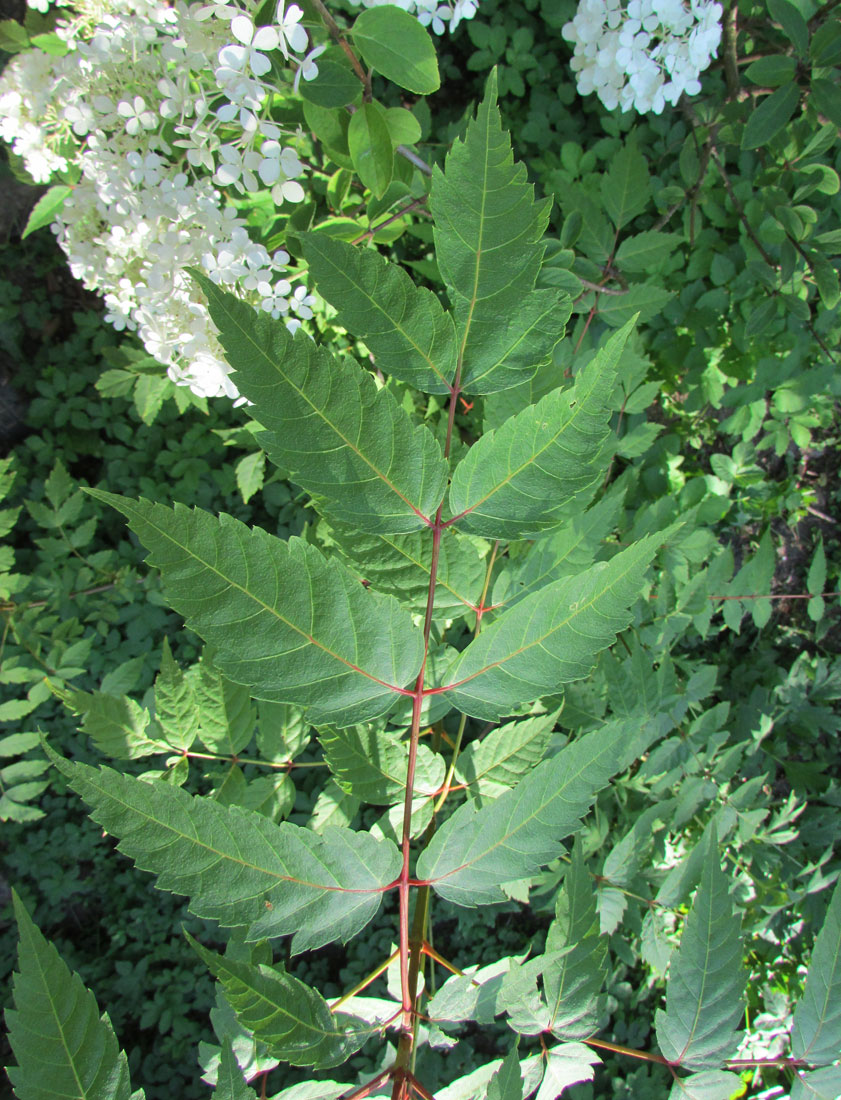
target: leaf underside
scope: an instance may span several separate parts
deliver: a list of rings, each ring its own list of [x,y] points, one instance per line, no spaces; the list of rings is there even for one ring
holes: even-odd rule
[[[245,927],[248,940],[291,934],[293,953],[315,948],[337,939],[347,941],[367,924],[379,909],[385,888],[395,880],[401,865],[396,845],[347,828],[329,827],[321,835],[287,822],[276,824],[258,812],[221,804],[213,798],[195,797],[167,782],[138,780],[103,766],[99,769],[63,759],[47,747],[46,751],[71,786],[91,807],[91,817],[119,840],[119,849],[142,869],[157,874],[157,888],[190,897],[190,910],[199,916],[217,920],[225,927]]]
[[[19,930],[18,967],[12,982],[14,1007],[6,1012],[10,1043],[18,1065],[7,1067],[18,1100],[55,1100],[59,1096],[71,1100],[130,1100],[132,1094],[126,1055],[121,1051],[107,1014],[101,1015],[94,995],[70,969],[32,921],[20,900],[13,893],[13,904]]]
[[[816,1064],[835,1061],[841,1054],[841,882],[835,887],[823,926],[815,942],[803,994],[794,1013],[791,1044],[792,1057]]]
[[[135,501],[98,491],[90,491],[125,514],[138,538],[150,550],[149,561],[162,571],[167,601],[215,651],[215,663],[232,681],[247,686],[255,698],[293,703],[307,709],[312,724],[349,725],[379,717],[391,709],[401,689],[416,677],[422,661],[422,634],[413,627],[410,616],[393,598],[367,592],[354,575],[336,559],[326,560],[318,549],[294,537],[284,542],[257,528],[251,529],[228,515],[215,516],[177,504],[173,509],[142,500]]]

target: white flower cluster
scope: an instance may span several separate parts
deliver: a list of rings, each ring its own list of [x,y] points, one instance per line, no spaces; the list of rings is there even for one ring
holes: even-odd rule
[[[676,104],[681,94],[697,95],[701,88],[699,76],[716,54],[721,38],[722,5],[714,0],[630,0],[624,10],[619,0],[580,0],[576,15],[562,30],[563,37],[575,45],[571,67],[577,74],[577,89],[582,96],[595,91],[606,108],[661,113],[667,103]]]
[[[108,320],[118,329],[135,330],[151,355],[167,366],[170,378],[203,396],[237,395],[209,318],[205,299],[184,272],[189,265],[205,269],[209,277],[275,317],[288,316],[290,328],[312,316],[313,299],[286,279],[288,254],[268,251],[250,238],[245,221],[220,191],[247,193],[269,190],[276,205],[303,200],[302,165],[288,135],[269,115],[273,86],[264,80],[272,66],[272,53],[308,80],[317,75],[316,49],[307,54],[308,36],[300,24],[302,10],[281,0],[273,26],[254,27],[258,0],[205,4],[158,0],[76,0],[73,13],[58,22],[57,32],[68,48],[60,58],[34,49],[18,55],[0,76],[0,138],[10,143],[35,181],[47,183],[55,173],[74,168],[82,172],[53,226],[75,276],[105,296]]]
[[[461,21],[473,18],[478,8],[479,0],[451,0],[443,3],[438,0],[352,0],[352,2],[369,8],[389,4],[399,7],[416,16],[421,24],[429,27],[435,34],[442,35],[446,29],[454,32]]]

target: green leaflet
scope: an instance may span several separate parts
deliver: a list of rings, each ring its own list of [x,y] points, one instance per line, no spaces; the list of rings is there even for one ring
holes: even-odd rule
[[[245,1081],[233,1051],[230,1039],[222,1043],[220,1061],[212,1100],[257,1100],[255,1092]]]
[[[601,935],[592,882],[584,860],[580,843],[575,843],[572,859],[556,903],[555,918],[548,931],[545,949],[547,956],[558,952],[556,961],[550,961],[542,973],[545,999],[549,1010],[548,1026],[558,1038],[569,1040],[587,1039],[599,1029],[599,998],[607,973],[607,938]]]
[[[506,724],[490,732],[480,740],[471,743],[459,754],[455,774],[459,782],[467,785],[467,794],[481,806],[485,800],[495,798],[511,787],[543,758],[560,712],[559,710],[551,713]]]
[[[124,513],[138,537],[150,551],[149,560],[162,571],[168,601],[215,650],[215,663],[233,682],[248,685],[254,697],[304,706],[313,724],[327,723],[348,725],[380,716],[393,705],[397,693],[418,675],[422,657],[422,636],[393,598],[367,592],[356,578],[335,559],[327,561],[316,548],[295,537],[285,542],[223,514],[218,517],[177,504],[173,509],[145,501],[134,501],[90,489],[91,493]]]
[[[743,1013],[742,1000],[746,977],[741,965],[740,919],[733,912],[726,875],[720,870],[716,829],[709,831],[700,883],[677,950],[672,956],[667,987],[666,1010],[658,1010],[655,1016],[657,1040],[663,1054],[672,1063],[691,1070],[712,1070],[720,1068],[725,1059],[732,1057],[738,1044],[737,1025]]]
[[[452,320],[431,291],[416,286],[403,268],[389,262],[375,250],[352,246],[323,234],[308,233],[302,236],[304,254],[319,291],[337,310],[337,321],[368,345],[380,369],[424,392],[435,394],[450,393],[457,357],[456,331]]]
[[[823,926],[815,942],[804,991],[795,1011],[792,1029],[791,1050],[793,1057],[812,1063],[832,1062],[838,1059],[841,1051],[841,883],[835,887]]]
[[[544,1075],[540,1088],[536,1093],[535,1100],[556,1100],[565,1088],[574,1084],[586,1081],[592,1081],[594,1076],[594,1066],[601,1063],[600,1056],[583,1044],[572,1042],[561,1044],[546,1051],[545,1057],[546,1063]]]
[[[460,383],[468,393],[490,393],[528,379],[562,335],[569,309],[564,296],[552,291],[530,299],[545,251],[541,239],[548,221],[551,201],[536,202],[523,165],[514,163],[509,135],[502,128],[496,101],[496,71],[489,76],[485,97],[468,126],[465,140],[456,142],[447,157],[444,171],[434,169],[430,206],[435,225],[436,259],[452,301],[463,364]],[[500,340],[500,334],[510,326],[510,333]],[[503,349],[512,348],[510,362]]]
[[[156,679],[154,692],[155,704],[155,717],[167,744],[180,749],[189,749],[198,735],[199,723],[199,713],[195,697],[193,677],[185,675],[173,658],[168,641],[165,636],[159,674]]]
[[[728,1100],[732,1097],[739,1095],[744,1088],[744,1081],[736,1074],[721,1070],[708,1070],[685,1077],[675,1077],[668,1100]],[[790,1099],[794,1100],[794,1089]]]
[[[248,689],[227,679],[205,658],[201,663],[195,691],[195,705],[200,727],[200,737],[202,742],[210,751],[229,756],[235,756],[246,748],[254,733],[256,715]]]
[[[540,587],[564,576],[576,575],[602,556],[602,545],[614,531],[620,512],[624,494],[612,492],[585,512],[575,514],[563,522],[557,531],[535,542],[525,557],[502,572],[493,587],[491,603],[496,607],[509,607]]]
[[[339,361],[300,330],[293,338],[282,321],[262,315],[196,272],[195,277],[208,299],[210,312],[241,392],[255,404],[251,412],[269,432],[257,437],[271,460],[287,470],[306,491],[324,497],[325,513],[365,530],[387,533],[403,533],[428,526],[445,493],[448,469],[436,439],[424,425],[415,425],[387,389],[377,389],[373,376],[351,360]]]
[[[523,1083],[521,1078],[520,1065],[516,1044],[503,1061],[502,1064],[489,1081],[486,1094],[487,1100],[523,1100]]]
[[[321,730],[318,735],[330,770],[341,789],[365,802],[375,805],[393,805],[405,797],[409,744],[398,737],[368,726],[356,726],[340,730]],[[425,745],[419,745],[412,797],[431,796],[438,791],[444,781],[445,765],[443,757],[434,753]]]
[[[405,535],[378,535],[358,533],[343,525],[332,524],[327,541],[334,545],[360,577],[365,579],[376,590],[393,596],[417,613],[425,610],[429,587],[432,551],[432,540],[424,531]],[[475,613],[483,590],[487,567],[485,560],[487,545],[450,527],[442,532],[436,578],[434,619],[453,618]]]
[[[502,884],[530,876],[559,855],[559,842],[576,830],[598,792],[625,763],[623,754],[635,723],[614,723],[581,738],[532,770],[512,789],[479,810],[472,801],[462,806],[441,826],[417,862],[417,878],[429,881],[438,895],[461,906],[471,906],[503,900]]]
[[[132,1095],[126,1054],[120,1050],[108,1014],[101,1014],[93,993],[85,987],[79,975],[71,971],[51,943],[46,940],[33,922],[17,895],[13,891],[12,900],[19,931],[18,966],[12,984],[14,1008],[6,1011],[10,1042],[17,1064],[7,1069],[18,1100],[54,1100],[58,1097],[83,1100],[142,1100],[142,1092]]]
[[[340,828],[329,828],[322,836],[290,823],[275,824],[260,814],[234,806],[226,807],[214,799],[195,797],[165,782],[139,780],[105,767],[99,769],[65,760],[46,746],[47,753],[73,789],[92,807],[90,816],[120,840],[119,849],[142,869],[158,874],[158,888],[190,897],[191,912],[219,921],[224,927],[246,927],[249,940],[292,934],[292,952],[306,951],[337,939],[347,941],[371,920],[380,907],[384,888],[394,880],[400,869],[399,853],[392,843]]]
[[[220,956],[208,950],[186,933],[189,942],[223,986],[226,997],[241,1023],[261,1042],[265,1043],[272,1056],[294,1065],[328,1067],[341,1064],[362,1045],[373,1031],[350,1024],[341,1025],[331,1013],[325,1000],[314,990],[282,970],[262,964],[257,966],[233,958]]]
[[[450,667],[444,686],[453,706],[475,717],[493,721],[513,713],[524,702],[557,692],[560,686],[589,674],[598,652],[610,645],[631,620],[630,609],[643,587],[645,573],[662,543],[668,539],[674,527],[660,534],[647,536],[615,556],[609,563],[597,563],[575,577],[564,577],[536,591],[505,612],[468,645]]]
[[[114,695],[104,692],[65,691],[60,694],[65,705],[77,715],[83,715],[81,729],[100,751],[115,759],[139,759],[156,753],[170,751],[170,745],[156,736],[160,732],[151,719],[148,711],[127,695]]]
[[[841,1065],[833,1065],[805,1073],[798,1073],[790,1092],[790,1100],[836,1100],[841,1093]]]
[[[459,528],[490,538],[511,539],[534,537],[558,525],[571,501],[593,492],[609,458],[605,445],[609,437],[610,403],[618,360],[632,327],[630,323],[610,339],[585,369],[580,372],[572,388],[554,390],[539,402],[517,414],[498,429],[487,433],[471,447],[454,471],[448,503]]]

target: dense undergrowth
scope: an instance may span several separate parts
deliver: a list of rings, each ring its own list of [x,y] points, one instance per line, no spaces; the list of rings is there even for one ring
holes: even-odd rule
[[[539,287],[567,292],[575,302],[567,337],[529,385],[461,402],[455,422],[458,451],[577,372],[615,330],[639,312],[642,336],[629,346],[611,408],[619,446],[605,477],[607,519],[593,538],[595,556],[617,529],[622,544],[692,513],[690,530],[661,560],[630,630],[600,658],[594,677],[569,685],[551,750],[620,711],[644,704],[663,721],[663,739],[598,798],[579,835],[611,950],[598,1031],[605,1071],[568,1091],[571,1097],[662,1097],[672,1078],[664,1065],[611,1052],[609,1044],[650,1052],[664,976],[698,877],[689,867],[715,825],[742,920],[748,974],[745,1059],[777,1058],[838,870],[841,810],[838,504],[838,301],[824,267],[837,243],[838,198],[822,168],[841,168],[836,122],[805,115],[791,122],[789,144],[777,158],[762,148],[739,148],[738,101],[718,106],[722,71],[710,75],[712,93],[662,117],[619,116],[576,98],[560,33],[573,5],[485,1],[482,13],[439,50],[445,91],[429,100],[433,128],[425,152],[440,162],[497,63],[504,121],[539,193],[556,195]],[[16,577],[3,592],[2,715],[12,735],[44,730],[59,753],[90,764],[117,755],[114,728],[142,730],[161,667],[192,668],[202,655],[201,642],[166,605],[158,578],[119,516],[78,486],[199,507],[328,547],[337,538],[298,487],[264,464],[247,410],[177,401],[143,377],[143,353],[104,326],[96,306],[74,288],[48,238],[4,244],[0,343],[5,371],[27,405],[25,433],[14,445],[2,508],[19,508],[1,565]],[[212,921],[201,921],[116,854],[31,738],[9,746],[4,786],[23,785],[3,813],[3,878],[18,891],[36,922],[107,1009],[128,1059],[133,1083],[151,1099],[208,1095],[194,1057],[237,1033],[230,1013],[180,929],[221,949],[227,938]],[[136,776],[153,768],[193,792],[227,799],[226,783],[273,820],[382,826],[383,809],[355,804],[326,780],[322,748],[285,726],[282,781],[266,785],[260,767],[229,762],[254,750],[252,715],[232,753],[205,739],[206,754],[123,760],[119,768]],[[481,966],[505,957],[541,956],[568,863],[562,858],[509,890],[508,900],[466,910],[436,898],[427,937],[441,955]],[[394,950],[397,902],[393,897],[354,941],[297,954],[289,967],[330,999],[341,997]],[[510,1050],[511,1030],[493,1019],[469,1024],[454,1047],[440,1030],[422,1050],[424,1084],[433,1092]],[[264,1095],[332,1076],[330,1071],[281,1068],[241,1032],[233,1045],[245,1069],[265,1068]],[[392,255],[440,291],[428,222],[420,218],[393,244]],[[786,1096],[791,1068],[743,1068],[744,1096]],[[447,410],[396,382],[390,387],[405,409],[442,438]],[[384,1070],[389,1055],[373,1043],[353,1055],[340,1080],[362,1080]],[[366,351],[328,307],[315,318],[322,337],[336,348]],[[782,38],[761,25],[760,5],[745,5],[745,55]],[[129,699],[111,727],[82,691]],[[12,967],[15,930],[7,909],[2,929],[4,979]],[[400,998],[395,968],[367,993]],[[617,212],[610,174],[626,180],[626,205]],[[333,203],[341,189],[315,180],[320,202]],[[540,1051],[540,1038],[524,1037],[521,1059]],[[467,728],[468,751],[485,731],[478,721]],[[447,977],[443,969],[429,968],[429,993]],[[453,740],[456,726],[442,720],[438,737]]]

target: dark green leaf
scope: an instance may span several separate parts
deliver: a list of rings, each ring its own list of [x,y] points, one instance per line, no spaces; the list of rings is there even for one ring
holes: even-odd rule
[[[798,85],[790,83],[763,99],[759,105],[753,107],[744,129],[741,145],[742,149],[756,149],[766,144],[778,134],[792,118],[799,104],[800,92]],[[779,0],[788,6],[787,0]]]
[[[601,192],[604,208],[618,231],[648,206],[651,192],[648,167],[644,156],[640,153],[634,140],[629,139],[615,156],[611,158],[610,167],[601,180]]]
[[[222,1043],[220,1061],[212,1100],[257,1100],[256,1094],[247,1084],[244,1079],[229,1039]]]
[[[788,0],[766,0],[768,11],[772,19],[781,25],[783,32],[792,44],[800,58],[805,59],[808,53],[809,45],[809,30],[805,19],[796,6]]]
[[[325,497],[324,511],[340,520],[377,533],[404,533],[429,526],[445,491],[448,469],[437,442],[425,425],[415,425],[388,389],[378,389],[372,375],[350,359],[337,360],[301,330],[292,338],[282,321],[258,315],[246,304],[197,275],[209,303],[210,312],[232,366],[237,387],[253,402],[252,415],[269,430],[258,439],[272,461],[288,471],[308,491]]]
[[[814,1064],[837,1061],[841,1047],[841,883],[835,887],[823,926],[815,942],[803,994],[796,1008],[792,1027],[791,1050],[793,1057]]]
[[[796,68],[796,62],[794,58],[784,55],[772,55],[761,58],[749,65],[745,71],[745,77],[756,85],[768,87],[777,87],[788,83],[794,79]]]

